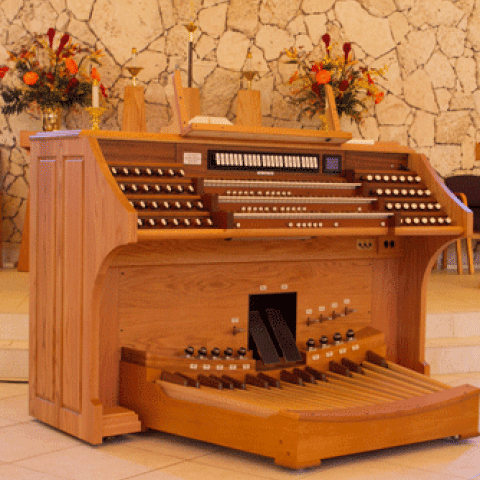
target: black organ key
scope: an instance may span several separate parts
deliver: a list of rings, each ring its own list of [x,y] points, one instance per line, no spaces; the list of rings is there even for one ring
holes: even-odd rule
[[[175,176],[175,171],[172,169],[168,169],[166,172],[167,175],[171,177]]]
[[[172,187],[170,185],[166,185],[164,188],[165,192],[168,193],[172,193],[173,191]]]
[[[363,368],[358,364],[351,360],[347,358],[342,358],[341,363],[341,364],[347,368],[352,372],[362,374],[364,373]]]
[[[224,352],[225,359],[231,359],[233,354],[233,349],[229,347],[225,349]]]
[[[286,382],[303,386],[304,384],[303,379],[299,376],[293,373],[289,372],[285,370],[281,370],[280,375],[280,379]]]
[[[170,209],[170,203],[165,201],[165,202],[162,203],[162,207],[165,209]]]
[[[258,375],[257,373],[257,378],[261,379],[262,381],[266,381],[270,387],[281,388],[280,380],[263,373],[259,373]]]
[[[134,168],[133,170],[133,174],[137,176],[141,176],[142,175],[142,171],[138,168]]]
[[[147,204],[143,201],[141,201],[137,203],[137,207],[143,209],[147,208]]]
[[[191,209],[193,208],[193,204],[191,202],[187,201],[186,203],[185,201],[185,205],[184,203],[186,209]]]
[[[329,341],[328,342],[328,337],[325,335],[323,335],[320,339],[320,344],[321,348],[325,348],[328,347]]]
[[[203,203],[199,201],[197,202],[195,202],[195,208],[200,209],[198,210],[202,210],[204,207]]]
[[[179,226],[180,222],[178,219],[174,219],[173,218],[172,223],[174,226]]]
[[[306,341],[307,351],[309,351],[315,349],[315,340],[313,338],[309,338],[307,342]]]
[[[159,185],[155,185],[153,188],[153,189],[156,193],[160,193],[162,190],[161,186]]]
[[[148,223],[149,226],[153,227],[157,224],[156,223],[155,219],[149,219],[147,223]]]
[[[184,187],[182,185],[178,185],[177,184],[176,189],[178,193],[183,193],[184,191]]]
[[[150,204],[150,208],[154,209],[158,209],[159,208],[159,204],[155,201],[152,201]]]
[[[292,373],[293,373],[301,378],[304,382],[311,383],[315,383],[315,376],[310,373],[305,371],[298,368],[294,368]]]
[[[185,175],[185,171],[182,169],[180,169],[176,171],[177,175],[177,176],[182,177],[186,176]]]
[[[335,333],[333,337],[334,343],[336,345],[340,344],[342,341],[342,335],[338,332],[336,333]]]
[[[269,385],[268,381],[265,380],[250,374],[245,375],[245,382],[246,384],[268,389]]]
[[[145,184],[140,187],[140,190],[145,193],[149,192],[150,189],[148,185]]]
[[[355,333],[353,329],[348,329],[346,333],[346,337],[347,341],[351,341],[355,339]]]
[[[144,172],[147,176],[151,176],[153,175],[153,171],[149,168],[146,168],[144,171]]]
[[[334,361],[330,361],[329,364],[329,369],[331,372],[339,374],[348,377],[352,377],[352,375],[349,369],[345,366]]]
[[[160,219],[159,223],[160,223],[161,226],[166,227],[168,225],[168,221],[165,219]]]
[[[213,359],[218,359],[221,353],[219,348],[217,347],[216,347],[211,350],[211,354]]]
[[[190,219],[184,219],[183,224],[184,222],[184,225],[188,227],[189,225],[190,227],[191,223]]]
[[[130,172],[128,168],[124,167],[119,171],[123,174],[122,175],[128,176],[129,174],[130,176]]]
[[[206,357],[208,352],[206,348],[207,347],[201,347],[198,351],[198,357],[200,358],[204,358]]]
[[[188,186],[186,190],[187,190],[187,193],[193,194],[195,193],[195,189],[194,187],[190,185],[191,186]]]
[[[385,358],[369,350],[369,351],[366,352],[366,360],[371,363],[381,366],[385,368],[389,368],[387,362]]]
[[[167,371],[162,371],[161,375],[160,376],[160,380],[170,382],[168,383],[180,384],[178,385],[188,386],[188,382],[187,379],[181,376],[176,373],[172,373]]]
[[[192,357],[194,354],[194,348],[193,346],[190,346],[186,347],[184,351],[185,351],[185,355],[188,357]]]
[[[309,373],[314,376],[315,379],[321,381],[327,381],[327,378],[325,373],[315,369],[309,366],[307,366],[303,369],[308,373]]]
[[[154,170],[154,174],[158,176],[163,176],[164,174],[163,170],[160,168],[158,168]]]
[[[215,378],[205,376],[205,375],[200,374],[197,378],[200,384],[201,385],[222,390],[223,390],[223,383],[219,380]]]
[[[177,201],[178,202],[174,202],[173,207],[177,209],[181,209],[182,207],[181,203]]]
[[[110,169],[112,174],[115,176],[119,174],[119,170],[115,167],[111,167],[111,169]]]
[[[234,384],[228,380],[224,378],[215,376],[216,375],[210,375],[210,379],[211,378],[221,383],[224,389],[228,389],[233,390],[234,388]]]
[[[175,372],[176,374],[186,379],[187,381],[187,385],[190,386],[197,388],[199,388],[200,385],[199,381],[192,378],[184,374],[177,372]]]
[[[221,379],[223,379],[230,382],[230,383],[234,385],[235,388],[244,390],[247,388],[246,387],[245,383],[239,380],[232,377],[226,375],[222,375]]]

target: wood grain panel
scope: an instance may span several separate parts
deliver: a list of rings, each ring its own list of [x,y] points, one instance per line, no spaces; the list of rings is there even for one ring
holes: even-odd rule
[[[63,214],[64,236],[64,264],[63,286],[64,298],[63,302],[62,341],[63,354],[62,377],[62,406],[80,414],[82,408],[81,397],[82,371],[81,373],[82,357],[83,279],[83,263],[78,259],[82,259],[84,231],[84,178],[85,172],[83,159],[67,159],[64,164],[64,209]]]
[[[248,325],[249,295],[298,292],[297,301],[297,343],[303,350],[306,340],[311,336],[330,335],[334,332],[367,325],[371,320],[371,263],[367,261],[347,262],[325,262],[231,263],[220,265],[155,266],[142,268],[125,268],[121,270],[119,292],[119,306],[120,340],[122,345],[141,343],[155,346],[164,352],[179,355],[187,345],[222,348],[248,346]],[[350,308],[358,309],[356,313],[343,318],[308,327],[306,322],[308,315],[306,310],[313,310],[319,317],[319,307],[325,307],[325,315],[330,314],[335,308],[338,313],[344,310],[346,298]],[[234,325],[246,331],[236,335],[231,334]],[[238,323],[232,324],[232,318],[238,318]],[[333,302],[339,303],[337,307],[332,307]]]
[[[56,331],[55,327],[56,273],[56,226],[57,204],[57,193],[55,188],[57,172],[57,162],[52,159],[44,159],[39,161],[38,170],[38,197],[36,201],[38,208],[37,223],[38,227],[37,256],[39,260],[37,270],[37,279],[38,297],[43,300],[37,303],[36,322],[36,349],[37,361],[36,394],[40,398],[54,402],[55,396],[55,351]]]

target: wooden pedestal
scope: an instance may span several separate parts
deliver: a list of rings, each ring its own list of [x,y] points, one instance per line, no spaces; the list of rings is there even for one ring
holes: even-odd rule
[[[236,125],[253,126],[262,126],[261,100],[260,91],[250,90],[239,90],[237,101],[237,118]]]
[[[122,131],[141,132],[146,132],[144,90],[142,86],[134,86],[130,85],[125,87],[124,98],[124,107],[122,125]]]

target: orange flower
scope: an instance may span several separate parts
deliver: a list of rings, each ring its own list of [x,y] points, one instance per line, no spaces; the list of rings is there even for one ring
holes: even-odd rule
[[[93,67],[91,73],[92,80],[93,79],[98,81],[102,80],[101,79],[100,75],[95,67]]]
[[[78,71],[78,67],[75,61],[71,58],[65,58],[65,63],[67,68],[70,73],[70,74],[75,75]]]
[[[382,100],[384,96],[384,92],[380,92],[375,95],[375,104],[379,104]]]
[[[331,79],[331,75],[329,71],[328,70],[324,70],[322,69],[318,73],[317,72],[315,77],[318,84],[325,84],[329,83]]]
[[[25,84],[32,86],[33,85],[37,82],[38,78],[38,74],[34,72],[31,71],[26,73],[25,74],[23,77],[23,80]]]

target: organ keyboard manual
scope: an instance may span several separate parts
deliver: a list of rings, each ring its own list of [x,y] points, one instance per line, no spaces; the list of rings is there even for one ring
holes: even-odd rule
[[[472,215],[443,184],[424,155],[394,143],[349,144],[350,134],[336,130],[320,131],[189,123],[182,116],[180,85],[178,132],[160,134],[94,131],[68,131],[37,134],[31,138],[31,241],[30,414],[39,420],[95,445],[105,437],[153,429],[263,455],[288,468],[302,468],[319,464],[325,458],[447,437],[464,438],[478,435],[479,389],[466,385],[451,388],[431,379],[424,355],[426,283],[438,255],[446,245],[472,232]]]

